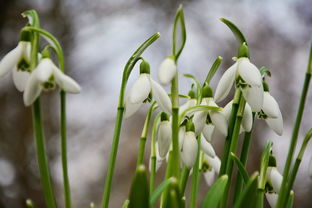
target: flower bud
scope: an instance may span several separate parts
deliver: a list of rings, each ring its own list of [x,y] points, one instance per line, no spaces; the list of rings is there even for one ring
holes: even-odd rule
[[[188,167],[190,170],[194,165],[196,160],[198,148],[198,145],[194,131],[194,125],[192,121],[188,122],[186,127],[187,131],[186,131],[183,143],[181,154],[181,158],[186,167]]]
[[[175,62],[172,57],[167,57],[161,64],[158,71],[158,75],[160,82],[164,85],[166,85],[170,83],[171,81],[175,76],[177,72],[177,68]]]
[[[160,157],[164,158],[168,152],[170,147],[171,141],[171,135],[172,133],[170,120],[169,122],[167,115],[163,112],[161,116],[162,121],[161,122],[159,126],[157,138],[159,153]]]

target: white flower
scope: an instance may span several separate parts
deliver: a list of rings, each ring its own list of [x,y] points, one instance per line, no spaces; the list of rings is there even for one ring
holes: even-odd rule
[[[183,125],[179,127],[179,135],[178,133],[179,139],[179,150],[181,150],[183,145],[184,140],[186,131],[186,129],[185,125]]]
[[[216,102],[220,102],[227,96],[231,89],[235,81],[237,76],[241,77],[244,83],[240,83],[240,84],[244,97],[254,112],[260,111],[262,106],[263,100],[263,93],[262,78],[260,73],[257,67],[251,63],[248,58],[243,57],[238,59],[223,75],[220,80],[217,87],[214,98]]]
[[[168,120],[163,120],[165,121],[161,121],[161,122],[158,129],[157,138],[158,145],[159,155],[161,158],[165,158],[169,150],[170,149],[172,132],[171,127],[171,122]]]
[[[312,156],[309,163],[308,172],[309,176],[312,180]]]
[[[53,89],[56,84],[62,89],[67,92],[72,93],[79,93],[81,88],[73,79],[66,75],[57,68],[54,64],[51,59],[47,58],[43,58],[38,65],[31,74],[29,79],[26,85],[23,97],[25,105],[28,106],[32,104],[38,97],[43,90]]]
[[[272,186],[274,191],[278,193],[280,190],[280,188],[282,183],[283,177],[279,172],[276,167],[268,167],[267,170],[267,172],[266,176],[267,180]]]
[[[29,68],[30,57],[31,43],[27,41],[20,41],[17,46],[17,47],[12,50],[7,54],[4,56],[0,63],[0,77],[1,77],[7,74],[11,69],[13,76],[13,80],[16,87],[20,92],[24,91],[27,82],[30,74],[27,70],[28,66]]]
[[[228,125],[226,119],[222,113],[217,111],[213,111],[211,110],[209,111],[202,111],[194,113],[193,121],[195,126],[195,131],[196,135],[200,135],[204,128],[206,123],[207,117],[208,115],[211,122],[224,136],[227,136]],[[218,107],[214,101],[212,97],[207,97],[202,99],[201,105],[205,105]]]
[[[150,74],[146,73],[141,73],[139,77],[134,84],[130,90],[128,95],[126,96],[125,103],[125,117],[127,118],[134,114],[140,107],[140,106],[148,96],[151,91],[153,96],[153,97],[157,103],[161,110],[169,114],[171,114],[171,101],[168,95],[164,89],[155,81],[150,77]]]
[[[204,137],[208,142],[212,142],[212,138],[214,137],[212,137],[214,133],[215,126],[212,124],[205,124],[203,129],[202,132],[202,133]]]
[[[205,138],[201,138],[200,141],[200,147],[203,152],[209,156],[213,158],[214,156],[215,158],[216,154],[213,147],[212,146]]]
[[[161,64],[158,71],[158,76],[161,84],[166,85],[170,83],[175,76],[177,72],[177,68],[175,62],[171,57],[167,57]]]
[[[181,158],[184,165],[190,169],[193,167],[196,160],[197,153],[198,149],[198,145],[195,134],[193,131],[187,131],[185,134],[185,135],[181,152]]]
[[[266,198],[271,208],[274,208],[277,202],[278,196],[278,194],[274,193],[266,193],[265,196],[266,194]]]
[[[184,104],[180,106],[179,110],[179,114],[181,114],[186,110],[189,108],[194,107],[196,105],[197,101],[195,98],[190,98],[192,99],[188,99]],[[186,115],[188,115],[187,113]]]
[[[218,156],[212,157],[211,157],[208,155],[204,154],[203,162],[204,162],[203,168],[204,176],[206,183],[210,186],[213,184],[219,173],[220,168],[221,166],[221,162]]]

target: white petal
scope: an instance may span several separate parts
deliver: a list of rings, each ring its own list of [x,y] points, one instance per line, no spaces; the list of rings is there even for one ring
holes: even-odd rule
[[[216,89],[214,98],[215,102],[219,102],[223,100],[228,94],[230,91],[235,80],[237,69],[237,62],[234,64],[228,69],[225,72],[222,76],[218,84]]]
[[[38,97],[40,94],[42,90],[42,88],[41,84],[37,78],[35,70],[34,72],[32,72],[26,85],[25,90],[23,96],[24,104],[27,106],[31,105]]]
[[[175,63],[173,59],[169,58],[166,58],[161,64],[158,71],[158,76],[161,84],[165,85],[169,84],[176,74],[177,72],[177,68]]]
[[[151,90],[150,79],[150,75],[148,74],[143,74],[145,73],[141,74],[140,75],[138,79],[137,79],[131,89],[129,94],[130,98],[130,101],[133,103],[142,103],[148,96]]]
[[[159,152],[160,157],[164,158],[169,150],[171,143],[171,135],[172,137],[171,123],[168,121],[162,121],[159,126],[159,127],[157,135],[157,139]]]
[[[225,136],[227,136],[228,130],[228,125],[227,121],[225,117],[221,112],[217,112],[211,111],[210,113],[210,117],[212,122],[219,131]]]
[[[190,169],[193,167],[196,159],[198,148],[198,146],[196,138],[195,133],[191,131],[187,131],[189,132],[186,132],[183,144],[183,146],[181,154],[181,158],[186,167],[187,167]]]
[[[269,92],[264,92],[263,97],[263,105],[262,109],[263,111],[268,117],[273,118],[277,118],[279,114],[279,110],[280,111],[278,103],[276,101],[273,96],[271,96]]]
[[[21,92],[23,92],[27,83],[28,79],[29,81],[30,74],[29,72],[17,70],[16,66],[15,68],[14,66],[12,77],[13,77],[13,81],[17,89]]]
[[[261,110],[263,103],[263,87],[262,85],[259,87],[255,86],[247,87],[243,89],[242,90],[243,95],[246,101],[250,106],[253,112],[258,112]]]
[[[212,142],[212,136],[214,132],[215,126],[211,124],[205,124],[203,129],[202,132],[204,137],[208,142]]]
[[[210,186],[215,182],[216,176],[215,178],[216,174],[214,170],[207,170],[207,171],[203,173],[205,180],[208,186]]]
[[[0,77],[4,76],[6,74],[16,66],[22,54],[23,46],[22,42],[19,42],[19,43],[16,48],[15,48],[5,55],[0,62]]]
[[[223,114],[227,121],[229,121],[230,115],[232,110],[232,106],[233,100],[229,102],[221,111],[222,115]]]
[[[45,58],[41,60],[35,70],[36,70],[36,75],[38,80],[42,83],[47,82],[51,76],[54,71],[54,65],[50,58]]]
[[[251,108],[248,103],[246,103],[244,111],[244,114],[242,120],[242,126],[246,132],[250,132],[252,128],[253,123],[253,119],[252,112]]]
[[[150,79],[150,80],[152,92],[153,97],[161,109],[163,111],[167,113],[167,114],[171,114],[172,110],[172,106],[171,101],[166,91],[155,81],[151,78]]]
[[[205,125],[207,116],[207,112],[200,112],[202,111],[194,113],[193,122],[195,127],[195,131],[196,135],[200,135],[203,130],[203,129]]]
[[[70,77],[66,75],[62,72],[55,66],[54,69],[55,80],[57,84],[58,84],[60,88],[69,93],[79,93],[81,89],[81,88],[77,82]]]
[[[214,158],[207,156],[209,155],[204,155],[207,157],[205,157],[208,161],[209,165],[214,169],[217,174],[219,174],[220,169],[221,165],[221,162],[218,156],[212,157]]]
[[[131,103],[129,99],[129,96],[126,96],[125,105],[125,118],[128,118],[137,112],[142,104],[143,103]]]
[[[266,193],[265,196],[266,194],[266,198],[271,208],[274,208],[277,202],[278,196],[278,194],[274,193]]]
[[[179,129],[179,150],[181,150],[183,145],[185,135],[186,131],[186,127],[185,126],[181,126]]]
[[[265,119],[265,120],[267,124],[274,132],[280,136],[283,134],[283,120],[281,112],[279,110],[279,114],[277,118],[269,118]]]
[[[248,58],[240,58],[238,61],[238,72],[239,74],[247,84],[248,84],[260,87],[262,84],[262,78],[260,72],[256,66],[250,62]]]
[[[282,183],[283,177],[278,171],[276,167],[270,167],[266,170],[268,171],[267,175],[268,173],[268,179],[272,186],[274,191],[278,193],[280,190],[281,185]]]
[[[309,163],[308,172],[308,174],[311,179],[312,179],[312,156]]]
[[[203,138],[202,137],[200,141],[201,145],[201,150],[209,156],[211,157],[215,157],[216,155],[216,154],[213,147],[212,146],[212,145]]]
[[[179,110],[179,114],[181,114],[186,110],[191,107],[195,106],[197,101],[196,99],[188,99],[187,102],[180,106]],[[189,113],[186,114],[189,116]]]

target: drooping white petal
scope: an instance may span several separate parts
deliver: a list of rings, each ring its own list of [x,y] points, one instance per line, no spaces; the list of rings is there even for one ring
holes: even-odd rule
[[[312,180],[312,156],[309,163],[308,172],[309,176]]]
[[[24,104],[27,106],[31,105],[38,97],[40,94],[42,90],[42,87],[40,82],[37,78],[35,70],[34,72],[32,72],[27,83],[25,87],[25,90],[23,96]]]
[[[247,87],[246,87],[243,89],[242,90],[243,95],[246,101],[250,106],[253,112],[259,112],[261,109],[263,105],[263,87],[261,84],[260,87],[255,86]]]
[[[79,93],[81,89],[81,88],[77,82],[70,77],[66,75],[62,72],[55,66],[53,69],[55,77],[55,82],[58,84],[60,88],[69,93]]]
[[[161,109],[168,114],[171,114],[172,112],[172,106],[171,101],[166,91],[155,81],[151,78],[150,79],[150,80],[152,92],[153,97]]]
[[[208,142],[212,142],[212,137],[214,132],[215,126],[211,124],[205,124],[203,129],[202,132],[204,137]]]
[[[269,118],[265,119],[265,120],[267,124],[274,132],[280,136],[283,134],[283,120],[281,112],[279,110],[278,114],[279,113],[277,118]]]
[[[159,126],[158,132],[157,134],[157,138],[159,153],[160,157],[164,158],[169,150],[171,142],[171,136],[172,132],[171,127],[171,123],[168,121],[162,121]]]
[[[223,114],[227,121],[229,121],[231,112],[232,110],[232,106],[233,100],[230,101],[230,102],[226,104],[226,105],[221,111],[222,115]]]
[[[131,103],[129,99],[129,96],[126,96],[125,105],[125,118],[128,118],[137,112],[142,104],[143,103]]]
[[[179,131],[179,150],[183,149],[182,148],[185,135],[186,131],[186,127],[184,126],[180,126]]]
[[[212,122],[215,126],[222,134],[222,135],[227,136],[228,130],[228,124],[226,119],[222,113],[220,112],[211,111],[210,113],[210,117]]]
[[[174,60],[170,58],[166,58],[161,64],[158,71],[158,76],[161,84],[165,85],[169,84],[176,74],[177,70],[176,64],[175,64]]]
[[[200,141],[201,145],[200,146],[201,150],[209,156],[211,157],[215,157],[216,155],[216,154],[213,147],[212,146],[212,145],[203,138],[201,138]]]
[[[181,114],[187,109],[196,105],[197,100],[195,99],[188,99],[187,102],[180,106],[179,110],[179,114]],[[189,113],[186,114],[189,115]]]
[[[189,132],[186,132],[185,136],[181,153],[181,158],[186,167],[187,167],[190,169],[193,167],[196,159],[198,148],[198,146],[196,138],[195,133],[191,131],[187,131]]]
[[[278,171],[276,167],[269,167],[267,170],[267,177],[272,186],[274,191],[278,193],[280,190],[281,185],[282,183],[283,177]]]
[[[130,95],[130,101],[133,103],[142,103],[148,96],[151,90],[150,77],[150,75],[145,73],[142,74],[141,73],[138,79],[137,79],[130,90],[129,97]]]
[[[242,121],[242,126],[246,132],[250,132],[252,128],[253,123],[253,119],[252,112],[251,108],[248,103],[246,103],[243,116]]]
[[[247,84],[260,87],[262,84],[262,78],[260,72],[256,66],[250,62],[248,58],[241,58],[237,61],[238,63],[238,73]]]
[[[4,76],[6,74],[16,66],[22,54],[23,46],[23,42],[19,42],[19,43],[16,48],[15,48],[5,55],[0,62],[0,77]]]
[[[265,196],[266,194],[266,198],[271,208],[274,208],[276,205],[278,197],[278,194],[274,193],[266,193]]]
[[[214,98],[215,102],[219,102],[221,101],[227,96],[231,89],[235,80],[237,69],[238,63],[237,65],[237,62],[234,64],[228,69],[225,72],[222,76],[218,84],[216,89]]]
[[[54,65],[50,58],[45,58],[41,60],[35,70],[36,70],[36,75],[38,80],[42,83],[47,82],[53,73],[54,71]]]
[[[262,109],[263,111],[268,117],[273,118],[277,118],[279,114],[279,110],[280,111],[278,103],[276,101],[273,96],[271,96],[269,92],[264,92],[263,97],[263,105]]]
[[[21,92],[23,92],[27,83],[28,80],[30,76],[30,73],[29,72],[17,70],[16,66],[15,68],[14,66],[12,77],[13,77],[13,81],[17,89]]]
[[[219,174],[220,169],[221,165],[221,162],[218,156],[212,157],[214,158],[207,156],[209,155],[204,155],[205,160],[207,160],[210,166],[214,169],[217,174]]]
[[[215,182],[216,176],[215,178],[216,174],[214,170],[207,170],[207,171],[203,173],[205,180],[208,186],[210,186]]]
[[[196,135],[200,135],[203,130],[203,129],[205,125],[207,116],[207,112],[204,112],[200,111],[195,113],[194,112],[193,122],[195,127],[195,131]]]

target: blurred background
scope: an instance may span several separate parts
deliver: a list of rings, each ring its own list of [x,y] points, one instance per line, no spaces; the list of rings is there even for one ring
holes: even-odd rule
[[[237,43],[229,30],[218,18],[223,17],[230,19],[240,27],[249,42],[252,60],[258,67],[265,66],[271,70],[273,76],[267,80],[271,87],[271,93],[279,103],[284,119],[284,134],[280,137],[267,127],[264,121],[258,120],[253,135],[248,164],[249,174],[258,169],[260,156],[267,139],[274,142],[273,150],[277,157],[278,169],[282,172],[306,68],[312,32],[312,4],[311,0],[285,1],[255,1],[250,0],[232,1],[193,0],[178,1],[158,0],[95,0],[89,1],[67,0],[0,0],[0,58],[17,45],[20,30],[26,22],[19,13],[32,8],[37,10],[41,19],[41,26],[58,37],[65,51],[66,69],[67,73],[79,82],[83,91],[78,95],[68,95],[69,170],[74,208],[88,207],[91,201],[99,206],[103,190],[106,168],[111,146],[119,90],[123,67],[129,57],[140,44],[152,34],[159,31],[162,36],[142,56],[150,62],[152,76],[157,80],[157,70],[160,63],[171,51],[171,34],[174,15],[180,3],[184,3],[187,32],[187,42],[179,62],[179,72],[195,74],[202,82],[216,56],[223,56],[223,61],[218,72],[211,83],[214,89],[221,75],[233,62],[231,58],[236,55]],[[25,207],[25,200],[30,197],[39,208],[45,208],[39,177],[34,145],[31,115],[31,109],[24,107],[21,94],[14,87],[10,74],[0,80],[0,208],[16,208]],[[136,115],[124,121],[112,190],[110,208],[120,207],[127,197],[132,176],[134,171],[140,135],[148,107],[146,104]],[[42,104],[49,162],[55,192],[59,203],[59,207],[63,207],[63,196],[59,133],[59,100],[57,92],[46,92],[42,97]],[[307,208],[312,206],[311,192],[312,182],[307,173],[312,148],[310,144],[303,159],[295,185],[295,207]],[[310,90],[299,138],[300,145],[306,131],[312,126],[311,92]],[[224,138],[217,134],[214,143],[217,153],[221,158]],[[186,94],[191,84],[190,80],[180,77],[180,91]],[[209,187],[202,179],[200,187],[200,202]],[[135,68],[128,84],[129,88],[139,73]],[[144,164],[148,164],[150,143],[148,139]],[[160,178],[164,169],[160,169]]]

